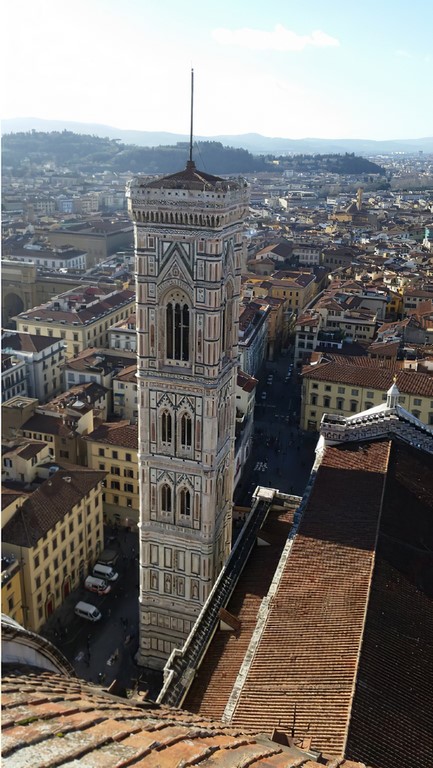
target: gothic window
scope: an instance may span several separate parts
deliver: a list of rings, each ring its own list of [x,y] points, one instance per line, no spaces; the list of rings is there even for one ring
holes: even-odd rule
[[[163,411],[161,418],[161,436],[162,442],[167,443],[171,443],[172,439],[172,415],[167,411]]]
[[[161,512],[171,512],[172,503],[172,499],[171,488],[168,484],[164,483],[161,488]]]
[[[180,492],[180,514],[187,516],[190,516],[191,512],[191,495],[189,490],[183,488]]]
[[[168,359],[187,361],[189,360],[189,327],[190,321],[189,312],[189,308],[187,304],[168,302],[166,309],[166,351]]]
[[[181,416],[181,423],[180,438],[181,448],[191,448],[192,442],[192,420],[189,414],[185,413]]]

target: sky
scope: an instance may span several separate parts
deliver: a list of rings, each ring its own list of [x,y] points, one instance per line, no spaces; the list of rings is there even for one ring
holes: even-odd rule
[[[418,138],[433,135],[433,0],[261,0],[40,0],[11,0],[3,4],[1,52],[2,90],[2,118],[31,117],[103,124],[119,128],[189,134],[190,69],[194,67],[194,135],[205,136],[257,133],[271,137],[298,138],[302,137],[384,139]]]

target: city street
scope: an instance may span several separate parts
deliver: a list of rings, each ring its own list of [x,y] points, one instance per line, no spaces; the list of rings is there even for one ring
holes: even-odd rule
[[[317,442],[317,434],[301,433],[299,429],[300,389],[299,375],[293,370],[287,382],[286,378],[291,361],[289,357],[281,357],[275,362],[267,362],[261,374],[256,396],[254,444],[235,493],[235,504],[246,506],[250,505],[251,493],[258,484],[276,488],[282,492],[291,493],[302,496],[315,458],[314,453]],[[272,374],[272,384],[267,383],[270,374]],[[261,397],[264,391],[267,398]]]
[[[81,587],[72,592],[62,606],[46,622],[41,633],[57,646],[71,663],[80,678],[108,687],[115,679],[125,688],[130,689],[136,687],[138,674],[141,679],[138,684],[140,692],[148,690],[151,697],[156,697],[162,682],[162,674],[151,670],[144,670],[136,666],[134,659],[138,646],[138,533],[119,531],[113,540],[113,530],[106,529],[106,546],[118,552],[118,559],[114,567],[119,574],[119,578],[108,595],[100,596]],[[75,604],[81,600],[93,604],[100,610],[102,617],[100,621],[92,622],[74,615]]]

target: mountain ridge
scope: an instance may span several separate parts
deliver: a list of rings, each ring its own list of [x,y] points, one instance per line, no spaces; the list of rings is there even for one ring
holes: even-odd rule
[[[312,137],[293,139],[281,137],[269,137],[253,132],[243,134],[220,134],[213,136],[194,136],[195,141],[217,141],[236,148],[242,148],[257,154],[290,153],[301,153],[310,154],[332,152],[338,153],[353,152],[363,155],[371,155],[397,153],[413,153],[420,152],[433,153],[433,137],[423,137],[415,139],[395,139],[383,140],[361,139],[323,139]],[[63,120],[53,120],[28,117],[30,118],[8,118],[2,120],[2,134],[32,131],[61,131],[65,130],[99,136],[119,140],[123,143],[149,147],[172,145],[181,142],[189,141],[189,135],[162,131],[143,131],[131,129],[120,129],[99,123],[86,123]]]

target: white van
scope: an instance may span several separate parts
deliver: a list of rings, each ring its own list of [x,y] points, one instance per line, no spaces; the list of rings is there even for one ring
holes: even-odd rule
[[[102,595],[107,594],[111,591],[111,586],[103,579],[92,576],[88,576],[85,580],[84,585],[85,589]]]
[[[112,582],[116,582],[118,578],[118,573],[110,566],[104,565],[100,563],[96,563],[93,569],[93,576]]]
[[[90,621],[94,622],[99,620],[103,617],[100,612],[94,605],[81,601],[76,604],[75,609],[75,614]]]

